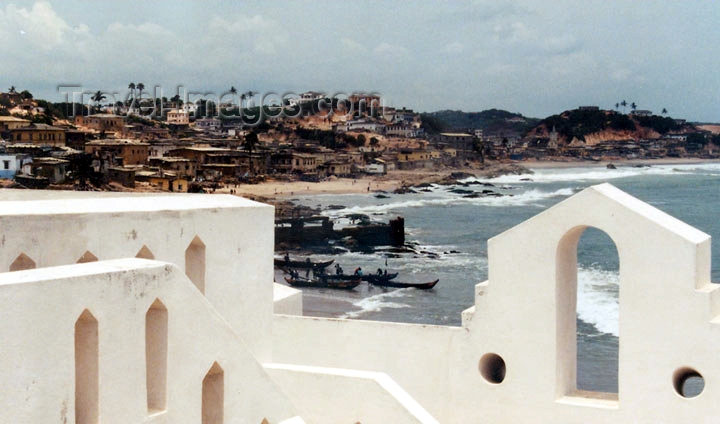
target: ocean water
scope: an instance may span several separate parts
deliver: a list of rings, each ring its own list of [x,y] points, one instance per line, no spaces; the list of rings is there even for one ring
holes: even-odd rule
[[[322,314],[357,319],[448,325],[460,325],[460,312],[473,305],[473,286],[487,278],[487,240],[590,185],[607,182],[711,235],[717,241],[720,237],[720,163],[682,165],[654,165],[648,168],[623,167],[613,170],[600,167],[537,169],[533,175],[507,176],[482,181],[494,184],[496,188],[479,186],[459,187],[433,186],[430,191],[414,194],[390,194],[388,199],[377,199],[371,194],[305,196],[297,198],[297,202],[310,206],[346,205],[346,209],[325,211],[327,216],[340,217],[349,213],[362,213],[383,221],[398,215],[405,217],[407,240],[417,244],[416,251],[437,254],[435,259],[423,253],[407,253],[392,258],[381,252],[372,254],[348,253],[332,256],[348,272],[359,266],[369,273],[381,267],[400,273],[398,281],[424,282],[440,278],[439,284],[431,291],[373,288],[363,284],[352,292],[306,289],[304,295],[310,303],[321,303],[325,300],[341,300],[345,302],[324,302],[330,305]],[[614,244],[604,233],[589,228],[583,235],[578,248],[578,385],[583,389],[612,392],[617,391],[618,308],[618,259]],[[512,196],[473,198],[450,192],[449,187],[477,191],[490,188]],[[720,242],[712,246],[712,280],[720,282]]]

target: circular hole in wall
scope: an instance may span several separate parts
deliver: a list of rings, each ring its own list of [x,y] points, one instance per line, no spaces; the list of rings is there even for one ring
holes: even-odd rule
[[[492,384],[501,384],[505,378],[506,372],[506,364],[502,357],[494,353],[487,353],[481,357],[479,364],[479,370],[483,378],[488,382]]]
[[[688,367],[684,367],[675,371],[673,375],[673,385],[676,392],[681,396],[685,398],[692,398],[697,396],[703,392],[705,383],[704,379],[698,371]]]

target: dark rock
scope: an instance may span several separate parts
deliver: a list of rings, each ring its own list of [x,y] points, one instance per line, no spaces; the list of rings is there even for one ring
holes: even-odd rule
[[[345,207],[347,206],[340,205],[336,205],[332,204],[334,205],[329,205],[328,204],[327,209],[332,210],[339,210],[347,208]]]
[[[377,194],[373,197],[380,199],[386,199],[391,197],[383,194]]]
[[[606,168],[609,169],[617,169],[617,168],[614,164],[610,163],[608,164],[607,164]]]
[[[494,166],[487,169],[482,172],[483,177],[488,178],[495,178],[504,175],[514,175],[533,174],[533,171],[525,167],[515,164],[509,164],[511,165]]]
[[[470,194],[474,192],[471,190],[467,190],[463,189],[453,188],[454,189],[450,189],[447,191],[457,194]]]
[[[430,183],[420,183],[422,184],[415,185],[414,188],[425,188],[432,187],[432,184]]]
[[[416,193],[418,192],[409,187],[405,186],[404,186],[395,190],[393,193],[398,194],[411,194]]]
[[[473,178],[477,177],[474,174],[465,172],[461,172],[457,171],[459,172],[452,172],[449,176],[450,179],[460,180],[469,178]]]

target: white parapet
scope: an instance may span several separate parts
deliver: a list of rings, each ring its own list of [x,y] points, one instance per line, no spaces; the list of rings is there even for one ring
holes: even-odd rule
[[[386,373],[442,423],[486,422],[491,423],[713,423],[720,414],[720,366],[716,358],[720,355],[720,289],[710,282],[710,236],[607,184],[591,187],[488,241],[489,280],[476,286],[475,305],[463,312],[463,327],[445,327],[283,316],[275,316],[273,361],[316,366],[349,368]],[[620,260],[618,393],[579,392],[576,385],[577,343],[576,337],[577,241],[588,226],[604,231],[615,243]],[[704,378],[704,391],[697,397],[685,397],[680,386],[689,377]]]
[[[220,423],[259,423],[264,419],[273,424],[299,415],[293,405],[273,382],[239,336],[179,268],[171,264],[141,259],[114,260],[5,273],[0,273],[0,306],[4,319],[0,321],[0,379],[3,383],[0,399],[1,422],[14,424],[57,423]]]
[[[41,200],[0,201],[0,270],[0,286],[0,406],[2,423],[22,424],[51,422],[104,423],[256,423],[302,422],[303,410],[313,417],[307,422],[389,422],[602,424],[607,423],[715,423],[720,413],[720,289],[710,282],[710,237],[609,185],[592,186],[488,241],[489,280],[475,286],[474,305],[462,312],[462,326],[455,327],[302,317],[302,294],[273,283],[273,208],[231,196],[181,195],[177,196],[59,195],[40,191]],[[620,264],[618,393],[585,392],[577,390],[577,242],[589,226],[605,232],[616,245]],[[690,377],[704,379],[704,391],[697,397],[686,396],[680,386]],[[32,194],[0,192],[0,198],[27,199]]]
[[[271,332],[273,288],[273,232],[274,208],[231,195],[198,195],[194,194],[172,195],[96,195],[61,192],[56,197],[53,193],[16,190],[0,190],[0,198],[36,198],[40,200],[14,200],[0,201],[0,224],[2,228],[3,251],[0,255],[0,271],[31,267],[40,268],[96,260],[137,257],[161,260],[175,264],[188,275],[198,288],[243,338],[260,359],[269,359],[271,347],[267,335]]]

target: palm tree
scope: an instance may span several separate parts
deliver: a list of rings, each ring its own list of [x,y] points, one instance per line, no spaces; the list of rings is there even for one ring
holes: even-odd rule
[[[175,108],[179,108],[183,106],[182,105],[183,103],[179,94],[177,94],[170,99],[170,100]]]
[[[615,109],[618,110],[619,110],[619,108],[620,104],[618,103],[615,104]]]
[[[11,94],[15,94],[16,93],[16,89],[15,86],[11,86],[9,89],[9,93]]]
[[[231,86],[230,90],[229,90],[231,94],[235,95],[236,93],[237,95],[237,89],[233,86]]]
[[[637,106],[635,102],[632,102],[631,107],[631,108],[634,112],[637,108]]]
[[[96,93],[95,92],[91,98],[91,99],[96,102],[96,113],[98,109],[99,111],[99,105],[101,101],[107,98],[102,92],[103,91],[98,90]]]
[[[622,100],[622,102],[620,102],[620,104],[623,108],[623,113],[625,113],[625,108],[628,104],[626,100]]]
[[[663,108],[661,113],[662,115],[666,115],[668,112],[666,108]]]

